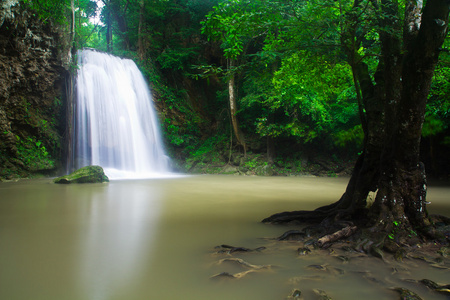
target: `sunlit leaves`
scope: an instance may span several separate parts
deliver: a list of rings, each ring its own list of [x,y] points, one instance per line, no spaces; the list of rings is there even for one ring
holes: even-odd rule
[[[221,2],[207,15],[205,20],[201,22],[202,26],[202,33],[206,35],[211,40],[216,40],[221,42],[221,47],[224,52],[224,56],[229,59],[235,59],[244,52],[244,47],[247,42],[266,31],[267,17],[267,10],[264,14],[265,1],[243,0],[227,0]]]

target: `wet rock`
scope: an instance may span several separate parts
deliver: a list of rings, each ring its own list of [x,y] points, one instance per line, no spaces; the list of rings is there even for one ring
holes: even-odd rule
[[[1,0],[0,5],[0,142],[0,177],[7,178],[16,177],[25,177],[31,174],[52,174],[55,170],[55,165],[59,159],[63,140],[60,135],[63,126],[61,122],[65,120],[61,108],[61,101],[71,59],[70,54],[71,42],[64,25],[53,24],[49,20],[45,23],[39,19],[35,12],[28,10],[25,1],[11,0]]]
[[[422,300],[422,298],[415,293],[407,289],[399,287],[395,287],[397,288],[393,288],[393,290],[397,291],[400,295],[399,299],[402,300]]]
[[[435,291],[441,294],[447,295],[447,297],[450,297],[450,284],[444,285],[440,285],[435,282],[428,279],[421,279],[423,280],[418,281],[430,289]]]
[[[77,170],[70,174],[65,176],[59,177],[53,180],[54,183],[62,184],[81,183],[98,183],[109,182],[109,180],[100,166],[87,166]]]
[[[423,280],[418,281],[423,284],[429,288],[434,290],[438,288],[439,286],[436,282],[426,279],[421,279]]]

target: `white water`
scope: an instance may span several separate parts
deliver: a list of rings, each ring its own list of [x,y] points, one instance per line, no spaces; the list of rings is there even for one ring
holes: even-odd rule
[[[75,106],[74,147],[74,158],[72,164],[76,169],[88,165],[99,165],[103,167],[107,176],[111,179],[149,178],[170,176],[168,164],[169,160],[164,151],[158,127],[158,122],[156,114],[152,106],[152,97],[144,77],[132,60],[119,58],[108,54],[90,50],[83,50],[78,52],[79,58],[79,69],[77,79],[77,93]]]

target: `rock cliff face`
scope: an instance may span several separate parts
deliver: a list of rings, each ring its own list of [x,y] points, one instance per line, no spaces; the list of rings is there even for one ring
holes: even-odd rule
[[[70,59],[70,50],[68,41],[62,25],[54,26],[50,22],[44,23],[28,10],[17,0],[3,0],[0,5],[0,179],[18,176],[22,177],[37,172],[50,171],[55,169],[61,157],[61,137],[64,127],[62,118],[63,114],[64,86],[65,78],[68,74]]]

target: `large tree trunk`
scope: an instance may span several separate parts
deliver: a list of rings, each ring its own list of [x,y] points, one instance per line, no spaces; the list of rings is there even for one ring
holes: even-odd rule
[[[401,75],[394,78],[401,81],[401,87],[399,99],[388,125],[393,133],[388,135],[388,147],[383,162],[378,194],[371,210],[373,224],[379,227],[383,226],[392,231],[392,222],[396,220],[396,224],[406,230],[413,228],[424,234],[429,233],[430,222],[428,218],[426,207],[426,190],[425,169],[419,159],[421,135],[425,112],[425,108],[435,67],[438,60],[439,52],[448,30],[449,5],[448,1],[442,0],[428,1],[422,15],[416,13],[421,10],[421,1],[409,2],[407,6],[405,24],[403,35],[404,50],[405,54],[402,62]],[[385,80],[393,79],[389,77]]]
[[[422,15],[418,14],[420,1],[408,3],[403,31],[403,43],[400,38],[401,26],[392,26],[393,32],[380,31],[381,59],[375,76],[375,83],[371,80],[366,67],[360,60],[348,59],[354,63],[352,67],[361,92],[365,113],[363,122],[366,122],[366,128],[363,154],[359,157],[344,195],[335,203],[319,208],[314,211],[300,211],[279,213],[263,220],[265,222],[315,221],[320,222],[324,220],[353,220],[363,227],[370,227],[371,231],[386,236],[394,231],[394,226],[399,239],[405,238],[400,233],[410,232],[412,228],[424,236],[432,234],[426,208],[426,188],[425,169],[419,159],[419,150],[426,103],[434,70],[443,41],[447,34],[449,11],[449,3],[445,0],[428,0]],[[398,14],[398,8],[394,2],[383,0],[378,8],[378,1],[372,1],[374,8],[380,12],[380,28],[385,28],[386,22],[393,22]],[[368,204],[366,200],[370,191],[377,193],[373,205]]]

